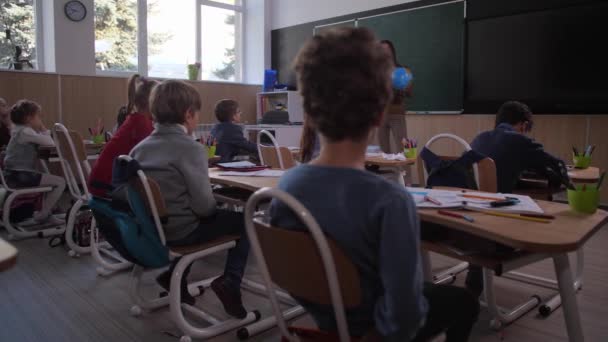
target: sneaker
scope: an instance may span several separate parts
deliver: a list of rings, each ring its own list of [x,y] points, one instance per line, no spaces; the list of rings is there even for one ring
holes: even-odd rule
[[[211,284],[211,288],[215,293],[222,303],[224,309],[229,315],[239,319],[243,319],[247,316],[247,312],[244,307],[242,301],[241,296],[240,289],[232,289],[228,286],[224,276],[220,276],[214,280]]]
[[[191,305],[195,305],[196,299],[189,292],[187,286],[187,281],[184,276],[182,279],[180,288],[181,294],[181,302]],[[170,284],[172,272],[168,270],[162,273],[156,277],[156,281],[158,284],[160,286],[168,292],[170,291]],[[201,291],[200,295],[204,294],[203,293],[204,289],[201,287],[200,291]]]
[[[34,220],[37,224],[42,225],[53,226],[57,226],[65,224],[65,221],[56,217],[53,215],[47,215],[49,216],[41,217],[34,217]]]

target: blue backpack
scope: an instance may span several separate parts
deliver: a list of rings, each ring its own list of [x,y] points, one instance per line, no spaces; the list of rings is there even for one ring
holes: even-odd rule
[[[170,263],[168,248],[162,244],[153,220],[146,207],[144,200],[132,185],[128,183],[123,184],[128,200],[129,205],[125,204],[124,200],[116,199],[110,200],[93,197],[89,202],[89,206],[93,213],[99,230],[107,240],[126,260],[147,268],[158,268],[166,266]],[[128,169],[127,178],[137,177],[136,171],[140,169],[138,163],[133,160],[129,162],[116,160],[114,167],[124,168],[123,171]]]

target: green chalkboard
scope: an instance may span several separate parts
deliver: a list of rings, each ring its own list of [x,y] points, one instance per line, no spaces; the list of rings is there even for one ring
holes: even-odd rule
[[[426,112],[459,111],[463,110],[464,60],[464,2],[457,2],[423,8],[413,9],[366,18],[358,19],[358,27],[367,27],[373,30],[380,39],[387,39],[393,42],[397,51],[398,61],[402,64],[411,67],[414,76],[413,97],[409,101],[408,110]]]

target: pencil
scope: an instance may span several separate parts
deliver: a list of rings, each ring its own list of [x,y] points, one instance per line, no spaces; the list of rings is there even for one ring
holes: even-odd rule
[[[538,218],[525,216],[522,216],[518,214],[511,214],[498,212],[490,211],[481,211],[484,213],[490,215],[509,218],[517,219],[535,222],[542,223],[550,223],[551,221],[547,219]]]
[[[486,197],[485,196],[473,195],[465,194],[461,194],[462,197],[475,199],[479,199],[495,201],[500,200],[505,200],[505,198]]]

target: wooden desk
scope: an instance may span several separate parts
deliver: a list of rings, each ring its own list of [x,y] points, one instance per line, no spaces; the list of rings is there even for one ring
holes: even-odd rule
[[[585,169],[577,169],[571,166],[568,166],[568,175],[572,181],[572,182],[577,183],[595,183],[599,181],[600,176],[600,172],[599,168],[595,167],[589,167]]]
[[[383,156],[370,156],[366,155],[365,161],[366,165],[371,166],[373,165],[384,168],[400,168],[411,165],[415,164],[416,160],[415,159],[397,160],[388,160],[381,157]],[[295,160],[300,160],[300,149],[291,148],[290,150]]]
[[[569,340],[573,342],[584,341],[574,286],[574,281],[567,253],[579,250],[588,239],[608,221],[608,212],[599,209],[595,214],[590,215],[575,213],[565,204],[546,201],[536,201],[547,214],[557,217],[553,222],[548,224],[517,220],[487,215],[476,212],[467,213],[476,220],[472,223],[461,219],[437,214],[437,210],[417,210],[422,221],[438,224],[445,227],[488,239],[522,251],[527,258],[520,262],[520,267],[526,264],[545,258],[553,258]],[[255,191],[263,187],[276,187],[279,178],[237,177],[217,176],[218,170],[210,170],[211,183],[223,184]],[[454,253],[448,256],[459,258]],[[469,261],[465,256],[460,260]]]
[[[212,168],[208,170],[211,183],[218,184],[240,188],[251,191],[256,191],[264,187],[275,187],[278,183],[279,177],[261,177],[239,176],[223,176],[219,175],[223,171],[218,168]]]
[[[0,239],[0,271],[4,271],[14,266],[16,262],[18,252],[16,248],[1,238]]]
[[[380,156],[366,156],[365,161],[366,165],[374,165],[378,166],[382,168],[401,168],[406,166],[415,164],[416,160],[415,159],[397,160],[389,160],[385,159]]]

